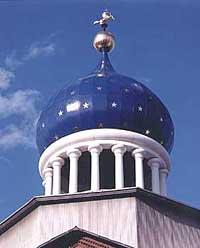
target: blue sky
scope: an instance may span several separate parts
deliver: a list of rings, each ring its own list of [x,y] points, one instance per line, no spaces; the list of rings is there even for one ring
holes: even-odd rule
[[[139,1],[129,0],[120,1],[116,0],[77,0],[19,1],[0,1],[0,170],[0,216],[1,220],[10,214],[33,196],[43,194],[43,190],[38,170],[38,163],[39,155],[35,146],[35,123],[39,114],[51,95],[67,83],[87,74],[95,67],[99,59],[99,55],[92,47],[92,40],[98,28],[92,25],[93,21],[99,18],[100,13],[107,7],[117,19],[109,26],[116,37],[116,47],[110,56],[113,65],[118,72],[134,78],[142,82],[160,97],[170,111],[175,127],[175,142],[173,151],[171,155],[172,167],[168,182],[168,189],[170,197],[200,208],[199,181],[200,169],[199,155],[200,149],[200,84],[199,80],[200,54],[200,17],[199,13],[200,7],[199,1],[189,0],[158,1],[154,0]]]

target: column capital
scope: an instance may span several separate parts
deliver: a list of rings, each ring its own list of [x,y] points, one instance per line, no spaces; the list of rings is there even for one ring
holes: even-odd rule
[[[122,155],[126,152],[126,146],[121,144],[117,144],[113,146],[112,147],[111,149],[113,153],[123,154]]]
[[[168,175],[169,174],[169,170],[166,168],[161,168],[160,171],[160,173]]]
[[[46,185],[46,180],[43,180],[42,184],[44,188]]]
[[[133,150],[132,155],[133,156],[136,158],[143,158],[141,159],[145,158],[146,151],[145,150],[141,148],[136,148],[138,149]]]
[[[43,171],[43,173],[45,178],[49,176],[52,177],[53,173],[53,169],[49,167],[47,168]]]
[[[75,148],[71,149],[66,152],[68,157],[73,158],[74,157],[75,158],[79,158],[81,155],[81,151],[79,149]]]
[[[50,164],[54,167],[54,166],[58,166],[62,167],[63,166],[65,162],[63,158],[59,157],[54,157],[50,160]]]
[[[89,152],[93,152],[98,153],[98,154],[102,152],[103,148],[100,144],[95,143],[93,144],[92,144],[88,146],[88,150]]]
[[[148,164],[150,167],[154,167],[161,168],[162,164],[162,163],[161,159],[157,158],[152,158],[148,160]]]

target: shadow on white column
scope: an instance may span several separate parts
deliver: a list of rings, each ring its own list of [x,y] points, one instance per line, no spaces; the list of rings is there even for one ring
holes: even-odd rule
[[[168,169],[164,168],[161,168],[160,171],[160,191],[161,195],[166,196],[167,196],[167,177],[169,172]]]
[[[47,167],[44,171],[44,179],[45,193],[46,197],[48,195],[50,195],[52,194],[52,190],[53,176],[53,169],[49,167],[48,169]]]
[[[124,188],[124,169],[123,160],[123,156],[126,151],[126,147],[123,145],[119,144],[112,146],[112,152],[114,153],[115,157],[115,188],[118,189]]]
[[[160,194],[160,179],[159,170],[161,166],[161,163],[160,159],[156,158],[153,158],[148,161],[148,165],[151,167],[152,179],[152,192],[157,193],[155,194]]]
[[[67,152],[67,157],[68,155],[70,161],[70,165],[69,182],[69,192],[70,194],[78,192],[78,162],[79,158],[81,155],[81,151],[78,149],[73,149]]]
[[[64,164],[64,159],[60,157],[56,157],[52,159],[51,162],[50,162],[53,169],[53,195],[60,194],[61,192],[61,171],[62,167]]]
[[[90,152],[91,156],[91,191],[98,191],[100,188],[100,179],[99,162],[99,156],[103,149],[101,145],[97,144],[93,144],[88,147],[88,151]]]
[[[142,149],[137,149],[133,151],[132,154],[134,156],[135,160],[135,173],[136,187],[138,187],[144,189],[144,171],[143,166],[144,154],[144,150]]]

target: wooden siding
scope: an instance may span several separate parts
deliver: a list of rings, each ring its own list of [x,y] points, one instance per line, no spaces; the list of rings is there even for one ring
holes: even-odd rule
[[[119,242],[136,247],[137,240],[136,227],[136,202],[135,198],[131,197],[130,198],[114,199],[94,201],[58,204],[41,206],[34,210],[11,228],[0,236],[0,247],[25,248],[35,248],[50,239],[76,226]]]
[[[170,210],[170,207],[163,207],[157,203],[153,203],[149,201],[144,202],[137,199],[137,219],[138,247],[141,248],[200,248],[200,223],[198,218],[196,219],[189,217],[189,212],[185,212],[181,213],[180,209],[173,209],[173,211]]]

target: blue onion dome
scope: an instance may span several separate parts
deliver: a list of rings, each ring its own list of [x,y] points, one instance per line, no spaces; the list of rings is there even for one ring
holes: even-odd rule
[[[98,44],[96,49],[100,51],[102,55],[101,61],[95,70],[87,76],[80,78],[75,82],[65,85],[56,95],[51,98],[46,107],[41,114],[37,124],[37,131],[36,140],[40,154],[51,144],[63,137],[80,131],[92,129],[107,128],[121,129],[131,131],[150,137],[162,145],[169,153],[172,149],[174,136],[174,127],[169,113],[167,109],[156,95],[149,89],[141,83],[129,77],[117,73],[113,68],[108,57],[108,53],[114,46],[110,40],[110,50],[107,46],[105,50]]]

